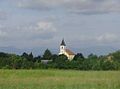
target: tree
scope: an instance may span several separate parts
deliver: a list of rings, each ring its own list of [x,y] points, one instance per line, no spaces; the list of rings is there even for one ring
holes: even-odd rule
[[[111,56],[112,59],[118,61],[120,64],[120,51],[117,51],[111,54],[108,55]]]
[[[34,62],[34,58],[32,52],[29,54],[28,60]]]
[[[38,56],[34,58],[34,62],[37,62],[35,61],[40,62],[41,62],[41,58],[42,60],[41,56]]]
[[[43,55],[43,60],[51,60],[52,54],[50,50],[48,49],[46,49]]]
[[[73,59],[73,61],[83,61],[84,59],[84,57],[82,53],[77,53]]]
[[[28,54],[24,52],[24,53],[20,56],[25,58],[28,59],[29,57],[29,55]]]
[[[20,56],[25,58],[29,61],[34,62],[34,58],[32,52],[29,54],[28,54],[24,52],[24,53]]]
[[[22,68],[23,64],[22,66],[23,63],[26,59],[18,55],[12,54],[10,56],[11,64],[10,64],[13,69],[18,69]]]
[[[54,60],[55,66],[57,68],[62,69],[66,69],[67,66],[66,63],[68,60],[67,56],[66,56],[62,54],[63,55],[59,55],[57,58],[57,59]]]
[[[9,57],[9,55],[7,53],[1,52],[0,53],[0,57]]]
[[[63,63],[67,61],[68,59],[66,55],[62,54],[63,55],[59,55],[55,60],[55,62],[59,62]]]
[[[11,61],[9,57],[0,57],[0,69],[3,68],[7,68],[5,67],[9,68],[10,68],[11,64]],[[9,66],[10,67],[8,67],[8,66]]]
[[[97,55],[91,54],[89,56],[88,54],[88,59],[98,59]]]
[[[52,59],[54,63],[58,57],[59,56],[55,54],[53,55],[52,55],[51,59]]]

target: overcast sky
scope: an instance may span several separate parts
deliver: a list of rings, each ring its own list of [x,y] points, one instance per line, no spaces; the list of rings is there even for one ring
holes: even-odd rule
[[[120,48],[120,0],[0,0],[0,47],[8,47],[10,46],[18,48],[37,48],[35,47],[44,48],[57,48],[63,38],[64,38],[68,46],[72,48],[83,48],[93,46],[110,46]]]

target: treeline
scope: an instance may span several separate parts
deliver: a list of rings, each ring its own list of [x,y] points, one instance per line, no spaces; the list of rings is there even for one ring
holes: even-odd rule
[[[34,57],[32,53],[28,54],[29,53],[24,53],[21,55],[11,54],[0,52],[0,69],[67,69],[84,70],[120,70],[120,51],[115,52],[108,55],[103,56],[99,56],[92,54],[91,53],[88,57],[84,57],[83,54],[79,53],[77,53],[72,61],[69,61],[67,57],[64,55],[60,55],[52,54],[49,49],[45,50],[44,54],[41,56]]]

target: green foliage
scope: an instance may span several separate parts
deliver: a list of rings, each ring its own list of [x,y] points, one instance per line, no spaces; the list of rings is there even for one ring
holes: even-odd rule
[[[74,56],[73,61],[83,61],[85,59],[83,55],[84,54],[79,53],[78,52],[76,56],[75,54],[75,58]]]
[[[65,55],[59,55],[58,57],[53,56],[57,59],[54,59],[54,63],[52,63],[54,65],[54,67],[59,68],[59,69],[64,69],[67,65],[66,64],[67,61],[68,61],[67,57]],[[54,64],[55,63],[55,64]]]
[[[63,55],[55,55],[57,54],[52,55],[52,53],[47,49],[44,53],[43,57],[39,56],[35,57],[33,56],[32,52],[29,54],[25,53],[24,52],[21,56],[13,54],[9,54],[1,52],[0,55],[0,69],[67,69],[84,70],[120,70],[120,51],[115,52],[105,56],[99,56],[92,54],[91,54],[86,58],[80,53],[76,54],[73,60],[71,61],[68,60],[67,56]],[[42,63],[41,60],[45,60],[48,62],[46,63]]]
[[[43,55],[43,60],[51,60],[52,54],[49,49],[46,49]]]
[[[88,54],[88,59],[97,59],[98,58],[97,55],[91,54],[89,56]]]
[[[117,51],[115,52],[108,55],[113,57],[112,58],[112,59],[117,61],[120,62],[120,51]]]
[[[42,59],[41,56],[36,56],[38,57],[34,57],[34,62],[36,62],[40,63]]]
[[[3,58],[10,56],[6,53],[0,52],[0,57],[5,57]]]

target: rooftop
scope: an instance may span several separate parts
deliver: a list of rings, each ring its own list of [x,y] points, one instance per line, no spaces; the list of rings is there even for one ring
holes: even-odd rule
[[[66,52],[70,55],[75,55],[71,50],[67,49],[66,48]]]

